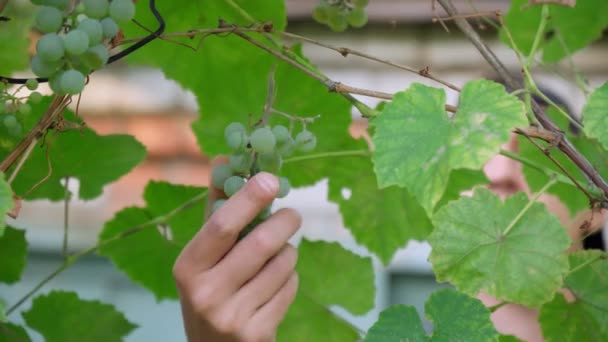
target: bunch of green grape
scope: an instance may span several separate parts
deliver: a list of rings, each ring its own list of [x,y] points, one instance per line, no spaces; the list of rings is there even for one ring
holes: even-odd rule
[[[85,85],[86,76],[92,72],[105,66],[109,58],[108,42],[119,33],[119,24],[123,24],[132,20],[135,14],[135,6],[131,0],[83,0],[74,5],[72,0],[30,0],[35,4],[40,6],[37,10],[35,21],[35,28],[44,34],[38,41],[36,45],[36,54],[31,61],[31,69],[39,77],[48,78],[51,89],[58,94],[77,94],[81,92]]]
[[[24,101],[25,99],[34,104],[39,103],[43,97],[39,92],[35,91],[38,87],[38,82],[34,79],[30,79],[25,84],[20,86],[13,92],[9,92],[8,85],[4,83],[0,83],[0,125],[2,133],[5,133],[13,137],[19,137],[22,133],[24,119],[29,115],[32,110],[30,104]],[[31,91],[28,97],[21,97],[16,95],[25,87]]]
[[[313,18],[320,23],[328,25],[333,31],[340,32],[346,30],[349,25],[357,28],[362,27],[367,23],[368,19],[365,8],[368,4],[369,0],[321,0],[319,4],[313,9]]]
[[[229,164],[220,164],[212,170],[211,180],[214,187],[222,189],[227,196],[231,197],[243,187],[250,178],[260,171],[268,172],[278,175],[283,162],[283,158],[290,156],[296,152],[311,152],[316,146],[316,136],[304,127],[294,138],[290,129],[282,125],[257,127],[250,133],[245,126],[237,122],[228,125],[225,130],[225,139],[232,151]],[[269,205],[258,216],[244,231],[243,235],[248,233],[256,225],[271,215]],[[289,193],[291,185],[286,177],[279,177],[279,189],[278,198],[283,198]],[[219,200],[214,205],[212,212],[224,205],[225,200]]]

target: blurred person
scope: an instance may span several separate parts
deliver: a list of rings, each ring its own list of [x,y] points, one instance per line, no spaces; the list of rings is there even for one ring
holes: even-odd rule
[[[301,218],[297,211],[290,209],[280,209],[239,242],[239,233],[260,211],[271,203],[278,193],[279,185],[277,177],[267,173],[259,173],[209,218],[203,227],[182,252],[174,265],[174,275],[179,291],[185,329],[189,341],[274,341],[277,328],[295,297],[298,284],[298,277],[295,269],[298,251],[287,242],[300,227]],[[526,341],[543,341],[542,334],[537,321],[538,310],[515,304],[506,304],[492,314],[492,319],[499,333],[514,335]],[[583,248],[582,237],[590,231],[599,231],[606,219],[604,213],[584,212],[571,219],[566,207],[554,196],[545,194],[539,199],[561,220],[573,242],[570,252]],[[489,187],[503,198],[519,191],[529,192],[519,162],[498,155],[483,168],[491,183]],[[585,239],[585,247],[604,248],[601,231]],[[209,186],[209,209],[218,198],[225,198],[223,191]],[[501,302],[481,292],[478,297],[488,307]],[[517,152],[517,141],[514,136],[504,148]],[[219,157],[212,163],[212,167],[221,163],[228,163],[227,158]],[[588,229],[583,231],[579,228],[588,221]]]

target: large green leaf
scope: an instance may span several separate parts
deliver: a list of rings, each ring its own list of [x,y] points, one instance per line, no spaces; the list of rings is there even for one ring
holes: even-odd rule
[[[28,311],[21,313],[28,326],[43,335],[46,342],[105,342],[120,341],[137,327],[126,319],[123,314],[115,310],[113,306],[96,301],[80,299],[75,292],[53,291],[48,294],[42,295],[35,298],[31,307]]]
[[[156,296],[157,300],[178,298],[177,290],[172,276],[172,267],[183,246],[187,243],[201,226],[204,210],[202,202],[196,203],[171,219],[166,226],[151,225],[141,229],[143,224],[166,214],[201,193],[203,189],[191,187],[177,186],[161,182],[152,182],[146,187],[145,196],[148,208],[131,207],[118,212],[112,220],[106,223],[103,230],[100,234],[99,240],[103,241],[117,237],[137,227],[140,231],[120,238],[104,245],[99,249],[100,254],[109,257],[116,266],[125,273],[134,281],[147,288]]]
[[[360,257],[344,249],[338,243],[316,242],[304,240],[299,245],[299,259],[297,267],[300,281],[298,293],[278,331],[278,340],[291,342],[320,341],[333,341],[337,342],[356,341],[359,336],[356,329],[333,314],[328,307],[334,305],[340,306],[354,314],[362,314],[373,309],[375,294],[373,265],[370,258]]]
[[[460,198],[462,192],[469,190],[482,185],[486,185],[490,182],[483,171],[477,170],[459,169],[461,170],[453,170],[451,173],[443,196],[436,206],[435,210],[437,210],[449,202]]]
[[[583,114],[584,131],[589,137],[596,138],[602,144],[604,148],[608,148],[608,82],[596,89],[589,98],[583,110]]]
[[[565,287],[571,291],[575,298],[575,302],[569,302],[560,294],[552,301],[543,305],[540,310],[539,319],[544,336],[547,341],[608,341],[608,290],[608,257],[604,252],[596,251],[585,251],[574,253],[569,256],[570,272],[565,279]]]
[[[8,322],[0,322],[0,340],[4,342],[30,342],[31,340],[24,327]]]
[[[426,317],[435,325],[432,335],[427,337],[415,309],[411,306],[397,305],[382,312],[379,319],[372,327],[365,338],[365,342],[438,341],[497,341],[499,336],[490,318],[490,312],[481,301],[450,289],[441,289],[432,294],[425,305]]]
[[[10,186],[5,179],[4,173],[0,172],[0,238],[4,234],[5,228],[5,222],[7,214],[13,207],[14,203],[13,202],[13,192]]]
[[[602,36],[602,32],[608,25],[608,17],[604,14],[608,12],[608,2],[601,0],[579,0],[574,8],[560,5],[547,5],[549,9],[548,25],[543,33],[544,39],[540,41],[543,52],[543,61],[551,63],[556,62],[569,55],[585,47]],[[504,15],[504,23],[509,30],[518,49],[525,55],[529,55],[540,22],[542,6],[528,6],[529,0],[512,0],[510,10]],[[501,35],[506,44],[511,45],[503,31]]]
[[[31,8],[20,3],[13,1],[8,3],[1,15],[11,19],[8,21],[0,21],[0,42],[2,42],[2,47],[0,50],[0,75],[5,76],[10,76],[13,72],[27,69],[29,58],[28,50],[30,43],[28,36],[30,32],[33,18]]]
[[[333,169],[334,177],[330,178],[329,185],[329,199],[338,204],[345,226],[351,231],[357,242],[363,245],[378,256],[384,264],[388,264],[397,250],[406,246],[408,240],[412,239],[421,240],[425,239],[432,229],[431,223],[425,212],[414,198],[404,189],[394,186],[379,190],[377,184],[371,161],[366,157],[347,158],[345,163],[336,163]]]
[[[17,229],[8,226],[0,240],[0,282],[12,284],[20,280],[22,272],[25,266],[27,253],[27,242],[25,238],[25,231]]]
[[[376,147],[373,157],[379,186],[383,188],[393,185],[404,186],[416,197],[427,212],[431,213],[444,194],[452,169],[479,169],[498,152],[501,145],[509,141],[511,130],[517,126],[522,126],[527,123],[523,104],[512,95],[507,94],[503,86],[488,80],[476,80],[466,84],[462,90],[457,113],[450,119],[445,113],[445,91],[415,83],[407,91],[395,94],[393,101],[386,105],[381,115],[372,122],[376,129],[373,140]]]
[[[61,182],[66,177],[78,178],[79,182],[79,198],[86,200],[91,200],[101,195],[104,186],[118,179],[130,171],[146,157],[145,147],[131,136],[114,134],[102,136],[97,134],[90,128],[84,127],[80,129],[73,129],[58,133],[51,131],[34,149],[13,183],[14,192],[27,199],[39,199],[62,200],[65,196],[65,190]],[[43,113],[50,102],[50,97],[32,108],[34,113]],[[67,120],[73,122],[75,113],[66,110],[63,117]],[[46,180],[25,196],[28,191],[47,176]],[[51,171],[48,165],[49,159],[52,167]]]
[[[472,197],[464,197],[448,204],[437,212],[433,219],[435,229],[428,238],[433,250],[429,258],[438,281],[449,281],[461,291],[473,296],[484,291],[498,298],[530,306],[537,306],[552,299],[556,291],[562,284],[563,276],[567,270],[567,258],[563,253],[570,243],[566,230],[555,217],[549,214],[545,206],[539,203],[530,204],[525,193],[519,193],[502,202],[497,196],[485,189],[477,189]]]

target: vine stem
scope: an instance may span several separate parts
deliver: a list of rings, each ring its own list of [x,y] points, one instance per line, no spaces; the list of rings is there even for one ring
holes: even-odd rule
[[[508,227],[503,231],[502,235],[505,236],[513,229],[518,222],[523,216],[539,198],[543,194],[553,185],[554,185],[556,181],[556,177],[551,177],[547,183],[536,193],[534,195],[529,201],[526,205],[510,223]]]
[[[608,259],[608,257],[605,253],[601,253],[603,254],[600,254],[594,258],[587,261],[577,266],[569,271],[566,275],[567,276],[579,270],[596,262],[600,260],[604,260]]]
[[[364,149],[360,149],[362,150],[341,151],[312,154],[289,158],[284,160],[284,163],[288,163],[304,161],[314,159],[326,158],[337,157],[362,156],[371,156],[371,151]]]
[[[172,218],[183,211],[187,209],[196,203],[205,199],[208,191],[206,189],[199,194],[186,201],[168,213],[152,219],[144,223],[133,227],[111,238],[100,241],[95,245],[74,255],[66,257],[63,263],[55,270],[43,279],[6,311],[7,317],[37,292],[45,285],[82,258],[111,243],[118,241],[141,231],[149,227],[154,227],[166,224]]]

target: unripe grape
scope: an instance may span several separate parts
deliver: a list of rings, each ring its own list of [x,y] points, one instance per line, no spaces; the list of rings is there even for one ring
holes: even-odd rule
[[[257,159],[257,164],[260,170],[275,174],[279,171],[282,165],[282,160],[281,156],[276,153],[269,153],[265,154],[261,153],[263,154],[258,154]]]
[[[288,179],[284,177],[280,177],[279,180],[279,185],[280,183],[279,189],[278,198],[282,198],[286,197],[289,192],[291,188],[290,184]]]
[[[88,35],[89,39],[89,46],[93,46],[101,43],[103,36],[103,29],[101,25],[100,21],[88,18],[81,20],[81,22],[77,25],[77,29],[84,31]]]
[[[76,30],[71,30],[68,34],[64,36],[64,43],[66,51],[70,54],[75,55],[79,55],[83,53],[88,49],[89,45],[89,37],[87,33],[79,29],[74,29]]]
[[[236,192],[237,192],[245,185],[245,181],[242,177],[236,176],[230,176],[225,182],[223,188],[225,194],[229,197],[233,196]]]
[[[241,151],[245,149],[246,148],[248,139],[245,133],[240,131],[234,131],[229,133],[226,137],[226,141],[229,146],[235,151]]]
[[[33,91],[37,89],[39,85],[38,81],[35,79],[28,79],[25,84],[26,88]]]
[[[328,21],[327,23],[330,28],[334,31],[336,32],[340,32],[344,31],[348,27],[348,23],[346,17],[342,14],[338,15],[328,17]]]
[[[226,200],[222,199],[218,199],[213,205],[212,209],[212,213],[216,211],[226,203]]]
[[[258,152],[264,154],[268,154],[273,152],[275,148],[276,144],[276,140],[270,128],[266,127],[256,129],[251,135],[250,138],[250,142],[253,149]]]
[[[265,220],[269,217],[271,216],[271,205],[270,205],[266,207],[261,211],[260,211],[256,217],[256,220],[261,221]]]
[[[108,17],[103,19],[102,18],[101,23],[103,32],[103,36],[106,38],[112,38],[116,36],[117,35],[119,31],[119,26],[112,18]]]
[[[32,3],[36,5],[45,6],[50,6],[55,7],[59,9],[65,9],[69,4],[70,0],[31,0]]]
[[[277,143],[282,143],[286,141],[290,138],[290,134],[288,129],[287,128],[287,127],[281,125],[277,125],[272,128],[272,131],[275,137]]]
[[[84,6],[84,12],[87,16],[91,18],[100,19],[104,17],[108,14],[109,10],[110,3],[106,0],[83,0],[82,2]]]
[[[297,135],[295,139],[296,146],[299,151],[304,152],[309,152],[313,150],[316,146],[317,141],[316,140],[316,136],[310,132],[306,130],[304,130]]]
[[[253,160],[251,153],[244,153],[240,154],[230,155],[230,168],[236,173],[247,174],[250,170]]]
[[[18,122],[15,116],[13,115],[5,115],[3,119],[3,122],[4,126],[10,129],[18,124]]]
[[[324,23],[323,24],[327,23],[328,17],[328,12],[327,7],[326,5],[318,4],[313,10],[312,15],[313,19],[320,23]]]
[[[113,0],[110,5],[109,11],[110,17],[116,21],[117,23],[122,24],[126,23],[130,21],[134,18],[135,12],[135,6],[131,0]]]
[[[81,58],[83,64],[90,68],[94,70],[99,69],[106,65],[108,61],[109,57],[109,53],[107,48],[104,45],[101,44],[91,47],[83,54]]]
[[[49,83],[48,81],[49,86],[54,93],[59,94],[65,94],[65,93],[61,87],[60,78],[61,73],[58,73],[49,78]]]
[[[9,128],[9,134],[15,137],[16,137],[20,136],[22,131],[22,127],[20,123],[17,122],[14,126]]]
[[[55,74],[62,64],[59,62],[50,62],[44,60],[37,55],[32,58],[31,63],[31,68],[33,73],[40,77],[49,77]]]
[[[26,116],[30,114],[32,110],[30,105],[26,103],[23,103],[19,105],[17,109],[17,113],[22,114],[20,115]]]
[[[292,155],[295,151],[296,147],[294,140],[290,137],[285,142],[280,145],[279,144],[278,150],[279,154],[283,157],[288,157]]]
[[[225,181],[230,177],[233,175],[230,166],[226,164],[221,164],[217,166],[212,170],[211,179],[211,181],[213,186],[218,189],[223,189]]]
[[[34,104],[37,104],[41,102],[43,98],[42,94],[38,92],[32,92],[29,96],[29,101]]]
[[[39,8],[36,14],[35,21],[35,26],[40,32],[47,33],[56,32],[62,27],[64,18],[63,16],[63,12],[58,9],[54,7],[44,6]]]
[[[352,26],[357,28],[362,27],[367,23],[368,19],[368,17],[366,11],[362,8],[354,8],[349,14],[347,19],[349,24]]]
[[[36,47],[37,54],[42,60],[50,62],[57,62],[64,56],[65,50],[63,41],[57,34],[53,33],[47,33],[38,40]]]
[[[85,76],[80,72],[74,69],[70,69],[61,73],[59,77],[60,87],[62,91],[68,94],[74,95],[80,93],[84,89],[85,83]]]

